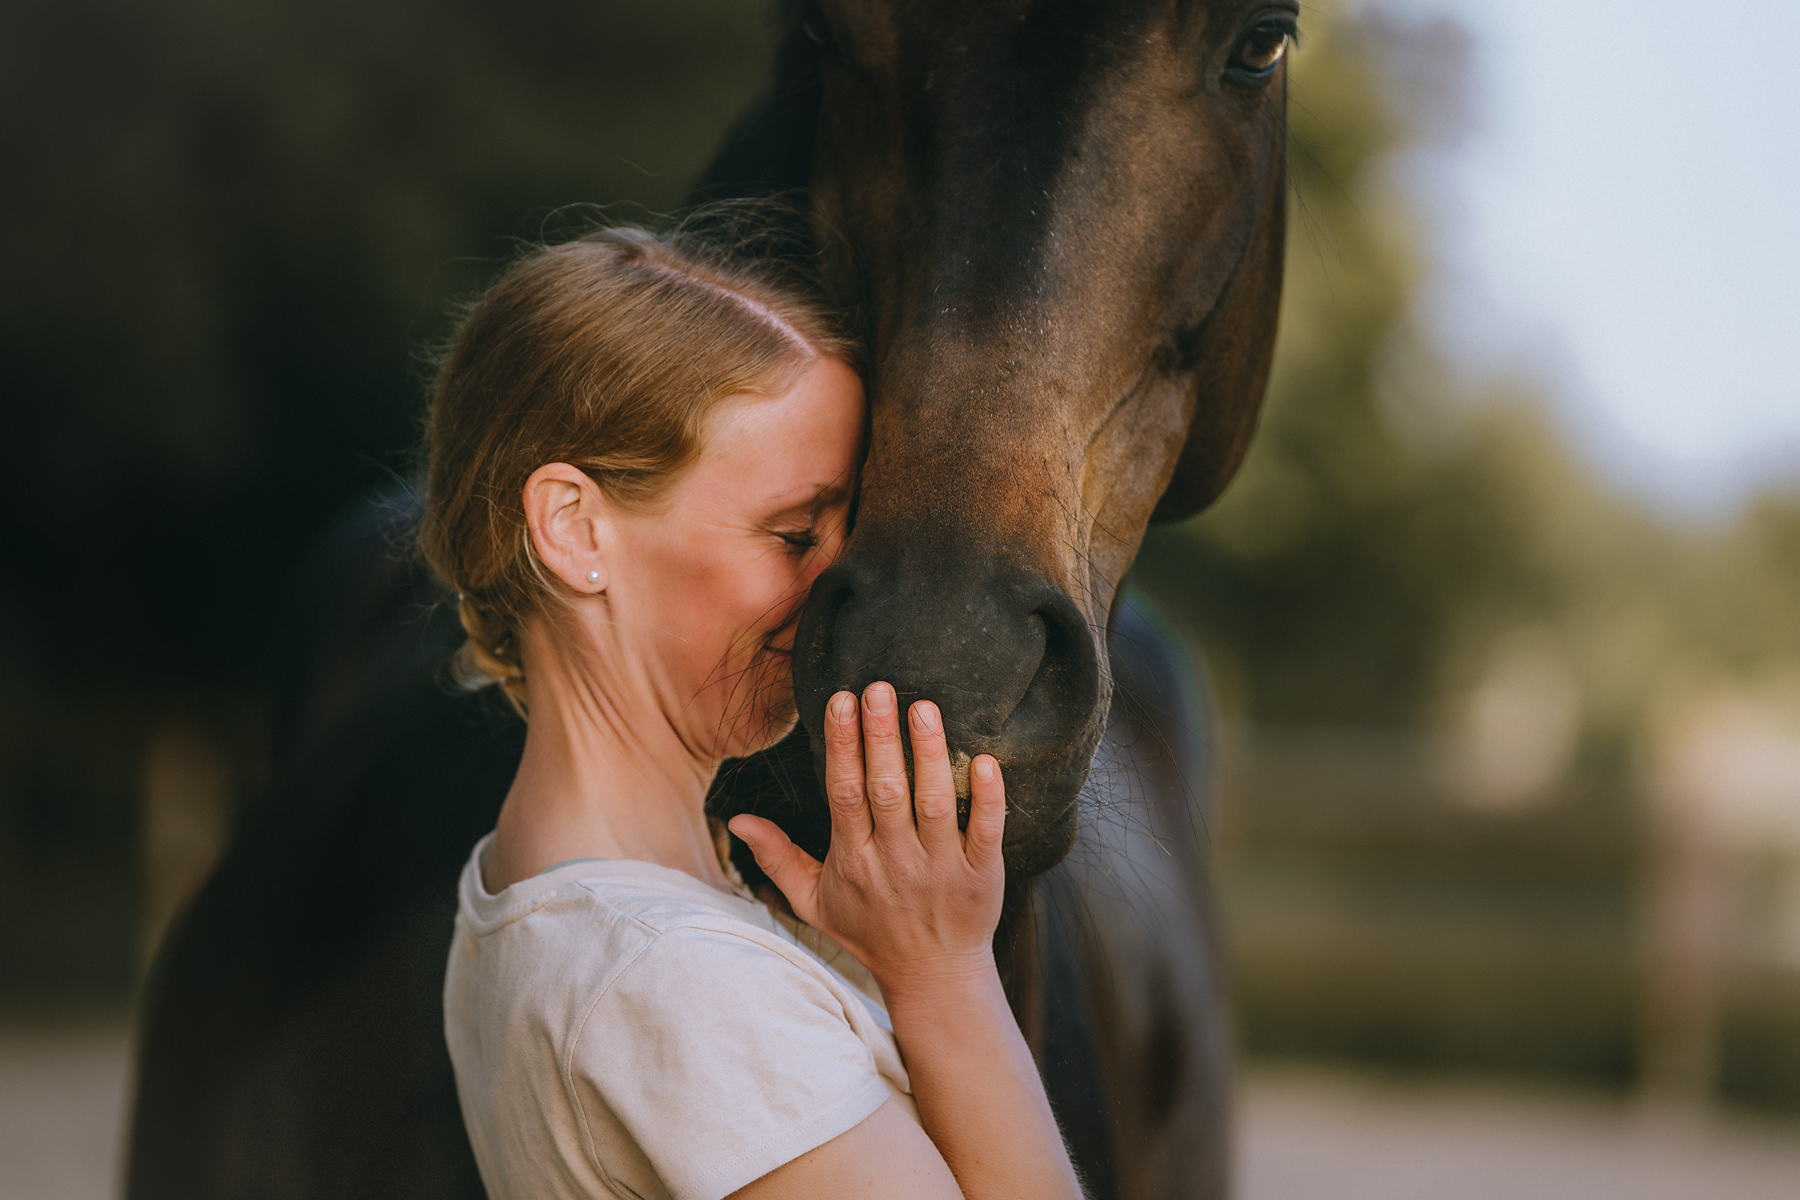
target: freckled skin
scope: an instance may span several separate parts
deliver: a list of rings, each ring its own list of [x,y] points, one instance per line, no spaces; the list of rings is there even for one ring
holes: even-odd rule
[[[801,605],[818,574],[837,556],[844,540],[864,417],[863,389],[853,370],[837,360],[819,360],[782,398],[733,401],[708,424],[705,456],[684,474],[667,502],[646,513],[622,515],[616,523],[624,554],[641,576],[617,591],[636,626],[653,631],[641,655],[658,673],[655,689],[663,714],[690,745],[713,757],[736,757],[760,751],[794,728],[791,680],[792,647]]]

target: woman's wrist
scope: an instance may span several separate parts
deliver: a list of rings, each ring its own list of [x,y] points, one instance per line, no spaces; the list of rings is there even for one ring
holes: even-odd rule
[[[871,966],[871,973],[880,987],[884,1001],[890,1013],[924,1014],[939,1008],[959,1009],[972,1000],[984,997],[1001,986],[991,947],[985,947],[967,954],[943,955]]]
[[[896,1041],[907,1070],[921,1123],[966,1196],[1077,1200],[1081,1192],[1035,1064],[1008,1003],[990,950],[983,955],[910,964],[893,979],[893,991],[881,978]]]

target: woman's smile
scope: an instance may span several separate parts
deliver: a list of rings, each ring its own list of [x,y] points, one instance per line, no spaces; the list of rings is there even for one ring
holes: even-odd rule
[[[791,665],[801,608],[813,582],[843,549],[863,428],[864,406],[860,378],[842,361],[821,357],[808,364],[783,393],[735,398],[709,422],[703,438],[704,452],[671,488],[666,503],[649,512],[617,514],[614,521],[619,559],[633,566],[609,582],[610,617],[624,644],[653,646],[664,683],[661,696],[665,714],[689,745],[705,747],[719,758],[740,757],[771,745],[794,726]]]

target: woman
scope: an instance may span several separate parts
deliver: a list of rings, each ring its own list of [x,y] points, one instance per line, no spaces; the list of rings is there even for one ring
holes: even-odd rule
[[[832,697],[824,720],[834,841],[820,865],[766,821],[742,815],[731,823],[806,926],[778,918],[742,888],[702,807],[720,761],[769,747],[794,726],[790,657],[803,598],[843,541],[865,416],[853,345],[805,290],[691,237],[612,228],[524,258],[472,309],[442,370],[431,419],[426,555],[461,597],[468,673],[502,686],[529,720],[524,757],[495,827],[465,868],[445,996],[447,1032],[466,1122],[490,1196],[521,1197],[1079,1197],[1079,1189],[1027,1049],[1002,995],[990,948],[1001,905],[1004,802],[1000,769],[985,755],[971,764],[971,812],[963,834],[938,709],[922,700],[903,715],[888,684]],[[908,721],[914,771],[910,789],[899,722]]]

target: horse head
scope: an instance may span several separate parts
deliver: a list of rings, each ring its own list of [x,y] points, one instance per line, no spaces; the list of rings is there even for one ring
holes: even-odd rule
[[[888,679],[903,698],[938,701],[958,764],[986,751],[1003,763],[1011,803],[1005,844],[1009,869],[1031,875],[1061,860],[1073,842],[1078,798],[1111,701],[1105,630],[1118,588],[1150,521],[1196,513],[1220,493],[1244,454],[1266,384],[1277,314],[1284,238],[1285,72],[1297,5],[1287,0],[812,0],[797,12],[797,36],[811,42],[819,99],[810,175],[814,219],[855,252],[839,269],[865,314],[870,344],[871,438],[850,550],[813,587],[796,644],[796,696],[817,754],[824,703],[834,691]]]

